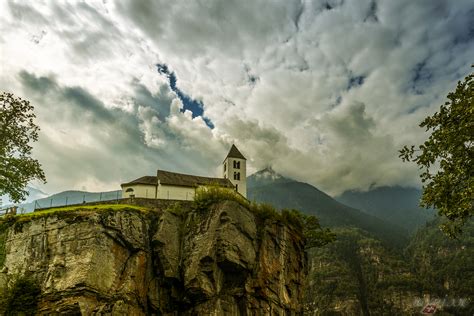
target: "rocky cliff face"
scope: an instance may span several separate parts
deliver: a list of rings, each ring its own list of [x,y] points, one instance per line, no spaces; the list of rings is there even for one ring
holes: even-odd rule
[[[0,288],[6,288],[16,277],[27,276],[35,280],[41,288],[37,314],[48,314],[171,315],[287,315],[301,312],[306,261],[301,234],[286,225],[271,220],[258,225],[253,213],[234,202],[226,201],[214,205],[206,212],[178,209],[172,211],[146,211],[126,210],[78,211],[48,215],[13,224],[5,232],[5,255],[0,277]]]

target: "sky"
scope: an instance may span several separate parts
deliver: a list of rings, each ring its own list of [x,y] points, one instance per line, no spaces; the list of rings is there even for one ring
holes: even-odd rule
[[[244,1],[240,0],[156,1],[131,0],[117,1],[10,1],[0,0],[0,88],[31,101],[35,108],[36,122],[41,128],[39,141],[34,144],[33,157],[39,160],[46,174],[47,184],[31,183],[45,192],[52,193],[73,189],[93,191],[117,190],[124,183],[144,175],[154,175],[158,169],[209,176],[221,176],[222,162],[233,142],[246,157],[249,174],[269,166],[285,176],[309,183],[334,196],[348,190],[365,190],[381,186],[420,186],[417,166],[400,161],[398,150],[406,144],[420,144],[428,135],[418,125],[424,117],[433,114],[446,99],[446,95],[469,73],[474,62],[474,2],[470,0],[369,0],[306,0]]]

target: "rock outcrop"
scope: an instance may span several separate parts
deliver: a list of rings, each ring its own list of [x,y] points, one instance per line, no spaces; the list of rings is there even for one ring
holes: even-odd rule
[[[76,211],[47,215],[16,223],[9,227],[5,233],[5,258],[0,275],[0,287],[6,288],[16,277],[25,276],[33,278],[42,288],[36,314],[93,315],[288,315],[300,314],[303,297],[303,283],[306,270],[306,257],[301,233],[278,221],[258,221],[253,213],[235,202],[226,201],[215,204],[205,212],[177,208],[173,211],[102,210]]]

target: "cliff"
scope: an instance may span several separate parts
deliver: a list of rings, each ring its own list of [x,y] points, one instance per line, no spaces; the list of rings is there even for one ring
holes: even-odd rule
[[[232,200],[213,204],[207,211],[196,211],[185,205],[172,207],[168,210],[143,208],[119,207],[82,209],[13,219],[3,223],[3,229],[0,233],[0,257],[0,290],[9,291],[18,278],[29,278],[40,288],[40,294],[35,296],[37,300],[36,314],[89,315],[93,314],[124,315],[286,315],[300,314],[303,297],[303,283],[306,270],[306,261],[303,238],[299,232],[281,222],[268,219],[262,222],[250,211]],[[8,307],[4,301],[3,312]]]

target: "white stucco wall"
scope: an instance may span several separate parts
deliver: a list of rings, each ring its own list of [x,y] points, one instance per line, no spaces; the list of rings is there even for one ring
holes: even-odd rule
[[[194,187],[175,186],[167,185],[159,185],[158,190],[158,199],[162,199],[185,200],[194,200],[195,191]]]
[[[196,189],[192,187],[165,185],[159,184],[156,198],[160,199],[181,200],[194,200]],[[129,198],[133,194],[137,198],[146,198],[155,199],[155,194],[156,186],[152,185],[136,184],[131,185],[126,185],[122,187],[122,198]],[[131,192],[127,192],[125,191],[130,188],[131,188],[135,191]],[[229,190],[233,190],[231,187]],[[243,188],[246,190],[246,187]]]
[[[129,198],[132,194],[137,198],[155,198],[155,196],[156,186],[154,185],[136,184],[132,184],[134,185],[126,185],[122,187],[122,198]],[[125,191],[130,188],[131,188],[135,191],[131,192],[127,192]]]
[[[238,192],[245,197],[247,197],[247,193],[246,172],[246,160],[242,159],[228,157],[223,164],[227,164],[226,168],[224,172],[225,177],[229,179],[232,183],[234,186],[238,184]],[[234,169],[234,161],[236,161],[240,162],[240,169]],[[240,174],[240,180],[235,180],[234,177],[234,172],[239,172]]]

